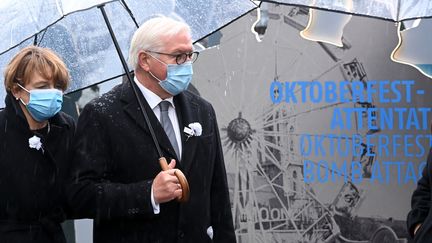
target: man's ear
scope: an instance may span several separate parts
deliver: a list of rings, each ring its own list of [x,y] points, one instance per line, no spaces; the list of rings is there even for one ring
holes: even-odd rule
[[[149,55],[144,52],[139,52],[138,57],[138,64],[144,71],[148,72],[150,69],[148,62],[149,56]]]

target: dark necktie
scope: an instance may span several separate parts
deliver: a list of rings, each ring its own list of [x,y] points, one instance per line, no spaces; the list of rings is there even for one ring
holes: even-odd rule
[[[168,114],[168,110],[170,105],[170,102],[166,101],[161,101],[159,105],[160,109],[160,122],[162,125],[171,143],[171,144],[174,149],[178,159],[180,157],[179,149],[175,133],[170,119]]]

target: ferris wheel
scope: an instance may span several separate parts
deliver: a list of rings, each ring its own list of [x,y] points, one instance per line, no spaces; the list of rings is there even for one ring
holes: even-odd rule
[[[238,242],[334,242],[337,237],[340,242],[344,242],[339,226],[335,219],[335,215],[351,217],[362,201],[363,190],[350,181],[327,185],[321,184],[305,183],[303,167],[305,158],[300,152],[299,137],[303,134],[324,134],[328,131],[330,119],[329,115],[335,107],[351,106],[368,108],[375,106],[374,102],[324,103],[273,104],[268,96],[271,91],[275,96],[282,95],[284,91],[279,89],[270,89],[270,83],[293,80],[313,80],[317,82],[328,80],[358,80],[367,83],[367,75],[361,62],[358,58],[344,59],[343,56],[351,47],[348,40],[344,39],[344,47],[338,48],[323,44],[306,41],[300,38],[297,31],[307,22],[307,9],[286,6],[276,7],[269,12],[268,28],[262,42],[257,42],[249,31],[238,31],[252,24],[255,16],[249,15],[223,30],[220,45],[203,53],[194,67],[197,73],[194,84],[202,96],[211,101],[217,113],[228,176],[235,228]],[[370,177],[370,171],[374,162],[374,157],[368,157],[364,151],[372,151],[376,149],[363,144],[363,153],[359,156],[350,156],[349,161],[360,161],[364,178]],[[354,128],[348,132],[363,137],[367,134],[380,132],[356,128],[357,119],[366,119],[363,115],[355,118],[352,122]],[[318,166],[317,158],[307,158]],[[327,158],[340,162],[342,158]],[[301,93],[299,89],[295,94],[300,97]],[[215,68],[208,70],[209,64]],[[321,171],[331,169],[322,167]]]

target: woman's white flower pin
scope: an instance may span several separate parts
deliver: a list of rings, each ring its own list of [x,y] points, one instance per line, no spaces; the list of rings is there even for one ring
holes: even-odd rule
[[[42,149],[43,152],[42,145],[42,143],[40,138],[38,136],[34,135],[33,137],[29,138],[29,147],[32,148],[36,149],[37,150]]]
[[[191,123],[187,126],[189,127],[184,127],[184,131],[187,136],[187,140],[188,139],[193,136],[201,136],[202,132],[202,127],[200,123],[196,122],[195,123]]]

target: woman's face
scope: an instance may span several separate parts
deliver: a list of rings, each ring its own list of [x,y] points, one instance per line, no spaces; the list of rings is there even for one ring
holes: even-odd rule
[[[34,72],[31,76],[29,80],[23,87],[29,91],[35,89],[47,89],[58,88],[60,91],[61,89],[57,87],[55,87],[55,83],[53,79],[49,80],[46,80],[48,79],[42,77],[38,72]],[[26,105],[29,101],[29,93],[26,91],[19,87],[17,93],[13,95],[17,98],[21,98]]]

